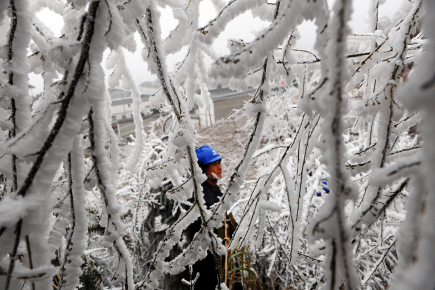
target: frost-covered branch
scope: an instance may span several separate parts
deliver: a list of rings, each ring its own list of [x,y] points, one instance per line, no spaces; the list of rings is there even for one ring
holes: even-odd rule
[[[401,25],[396,31],[390,32],[394,35],[391,37],[396,37],[402,40],[397,50],[393,67],[389,69],[390,77],[390,81],[385,84],[384,88],[377,90],[379,92],[375,96],[380,94],[387,90],[389,92],[388,96],[389,102],[384,101],[382,102],[383,110],[380,112],[382,120],[382,125],[386,123],[387,124],[386,128],[381,128],[386,131],[380,139],[384,143],[377,142],[378,158],[374,167],[372,164],[372,168],[383,168],[386,164],[389,149],[391,148],[390,140],[394,124],[393,118],[394,114],[394,94],[397,88],[396,83],[403,65],[412,28],[416,23],[415,21],[418,16],[422,2],[416,2],[413,6],[413,8],[401,23]],[[356,228],[367,217],[367,222],[370,223],[371,216],[366,214],[368,214],[382,195],[383,187],[379,187],[369,189],[370,195],[369,200],[365,201],[363,204],[361,212],[356,212],[352,224],[352,228]]]
[[[332,37],[326,49],[329,55],[335,55],[330,59],[328,76],[329,82],[328,95],[324,95],[325,99],[329,96],[331,104],[328,109],[320,110],[325,119],[322,129],[325,133],[326,144],[322,146],[327,159],[327,166],[331,175],[331,188],[332,194],[330,203],[321,213],[317,220],[324,223],[321,229],[317,227],[313,228],[313,233],[320,233],[323,238],[328,240],[329,252],[324,263],[327,265],[328,289],[334,289],[342,283],[346,289],[356,289],[358,284],[353,262],[349,238],[350,234],[344,214],[345,199],[355,199],[354,189],[349,177],[342,164],[345,150],[342,134],[344,129],[342,117],[347,108],[343,98],[343,92],[345,77],[345,71],[344,61],[347,24],[351,10],[351,1],[342,0],[335,3],[333,8],[335,16],[329,24],[330,33]]]
[[[424,289],[434,284],[433,227],[434,188],[433,131],[434,59],[433,28],[435,6],[430,2],[404,0],[388,21],[381,21],[383,0],[369,0],[366,33],[350,33],[348,26],[352,0],[336,0],[331,12],[326,0],[281,0],[274,3],[261,0],[212,0],[216,12],[202,28],[202,2],[198,0],[126,1],[111,0],[0,1],[0,21],[5,48],[1,53],[3,73],[0,77],[0,281],[7,289],[49,289],[54,275],[56,287],[63,289],[122,287],[130,289],[165,289],[175,281],[180,282],[185,269],[210,254],[214,257],[216,277],[220,285],[221,256],[230,249],[235,256],[231,265],[242,269],[232,273],[231,283],[241,278],[245,289],[258,287],[306,289]],[[254,95],[243,107],[206,130],[197,129],[190,112],[197,107],[213,114],[214,106],[209,89],[219,84]],[[111,125],[112,109],[111,98],[105,83],[107,75],[110,88],[121,87],[132,92],[135,129],[133,140],[135,147],[126,163],[122,158],[125,142],[117,137]],[[140,49],[148,70],[157,77],[160,88],[149,99],[150,108],[161,111],[146,134],[142,119],[140,91],[127,66],[123,50],[133,51]],[[206,207],[201,185],[206,179],[197,163],[195,148],[208,142],[223,155],[222,198],[210,208]],[[231,22],[246,12],[267,25],[250,41],[228,39],[230,54],[222,56],[213,48]],[[300,23],[314,21],[316,42],[312,49],[299,49]],[[227,250],[217,232],[229,210],[238,224]],[[62,35],[58,38],[38,15],[43,8],[63,18]],[[33,101],[28,93],[29,73],[40,75],[44,83],[42,95]],[[170,12],[178,23],[164,40],[161,33],[162,15]],[[195,220],[200,222],[201,228],[190,241],[185,232]],[[171,72],[166,57],[171,54],[180,60]],[[106,62],[109,74],[101,67],[104,51],[112,51]],[[207,55],[213,61],[212,67],[207,67]],[[226,130],[234,123],[238,131]],[[135,43],[136,31],[142,42]]]

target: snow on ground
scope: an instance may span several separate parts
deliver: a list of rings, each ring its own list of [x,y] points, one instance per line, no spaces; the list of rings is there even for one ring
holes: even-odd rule
[[[223,174],[222,180],[218,183],[225,184],[245,151],[245,146],[252,128],[252,120],[247,119],[243,111],[239,111],[239,112],[226,119],[223,119],[215,123],[213,127],[201,129],[197,130],[197,134],[196,138],[198,147],[208,144],[218,152],[223,158],[222,162]],[[254,166],[251,165],[248,171],[246,180],[250,180],[254,178],[255,171]]]

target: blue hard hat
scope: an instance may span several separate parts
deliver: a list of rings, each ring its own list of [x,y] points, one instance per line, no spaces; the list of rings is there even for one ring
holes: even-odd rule
[[[196,150],[196,154],[199,162],[206,164],[208,164],[222,159],[222,157],[212,148],[208,145],[204,145]]]

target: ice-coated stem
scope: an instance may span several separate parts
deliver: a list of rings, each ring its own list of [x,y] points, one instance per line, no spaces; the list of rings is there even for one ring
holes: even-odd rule
[[[96,113],[98,113],[94,121],[94,111],[92,107],[88,113],[89,131],[89,137],[91,145],[91,157],[96,175],[98,188],[99,188],[103,199],[107,216],[107,226],[105,231],[105,235],[112,239],[114,247],[118,250],[120,257],[124,260],[126,267],[126,272],[128,287],[129,289],[133,289],[134,285],[133,278],[133,268],[129,252],[122,237],[124,229],[120,219],[119,205],[115,195],[115,192],[113,186],[110,181],[109,176],[110,172],[107,171],[103,172],[102,169],[109,162],[105,153],[103,142],[102,130],[105,129],[104,124],[101,124],[102,116],[101,108],[96,108]]]
[[[326,141],[322,149],[327,153],[326,157],[328,170],[331,175],[331,195],[329,199],[330,205],[324,209],[313,229],[313,233],[322,233],[327,240],[328,252],[325,263],[330,264],[325,267],[328,289],[336,289],[340,284],[343,277],[344,288],[351,290],[357,289],[358,282],[353,263],[352,251],[350,247],[349,232],[344,213],[345,199],[355,199],[355,194],[351,185],[349,176],[343,165],[345,160],[345,152],[343,136],[344,128],[342,120],[347,108],[343,95],[343,90],[346,66],[345,65],[345,58],[347,23],[350,17],[351,1],[345,0],[337,0],[333,6],[334,15],[329,24],[331,38],[325,51],[330,55],[328,78],[330,80],[328,94],[323,95],[330,102],[330,107],[321,111],[325,119],[323,129]],[[326,233],[326,229],[319,230],[319,223],[328,224],[328,229],[335,228],[332,233]]]

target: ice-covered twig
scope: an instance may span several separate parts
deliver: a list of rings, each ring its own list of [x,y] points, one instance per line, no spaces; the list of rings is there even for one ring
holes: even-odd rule
[[[133,118],[135,126],[135,133],[136,139],[134,148],[129,157],[125,165],[124,165],[127,170],[132,171],[134,170],[136,165],[139,160],[139,156],[143,149],[145,144],[144,140],[145,136],[143,121],[140,109],[141,109],[141,102],[142,104],[141,94],[135,80],[134,80],[132,75],[126,64],[124,52],[122,48],[119,48],[116,52],[119,58],[118,66],[117,68],[124,77],[124,82],[128,85],[132,92],[133,108]]]
[[[405,152],[411,151],[422,148],[422,146],[418,145],[410,148],[407,148],[395,151],[388,154],[388,156],[389,156],[402,153]]]
[[[264,0],[257,0],[253,1],[247,0],[232,0],[224,7],[223,7],[216,17],[213,19],[206,25],[202,27],[198,28],[197,33],[195,36],[199,41],[207,44],[211,44],[213,40],[219,36],[231,19],[241,14],[247,10],[254,8],[264,3]]]
[[[374,267],[370,273],[366,274],[363,281],[360,283],[363,285],[367,283],[377,270],[381,263],[384,262],[385,259],[390,252],[390,251],[395,245],[397,241],[396,239],[385,251],[383,254],[376,263]]]
[[[383,204],[381,208],[378,208],[376,217],[372,223],[367,226],[370,227],[374,222],[380,218],[380,217],[386,210],[394,200],[404,189],[408,184],[410,179],[411,178],[406,178],[398,187],[388,198]]]
[[[397,51],[395,58],[394,65],[390,72],[390,81],[385,83],[384,87],[378,91],[385,92],[388,88],[389,96],[389,102],[383,102],[384,109],[381,113],[381,118],[387,119],[380,124],[387,123],[386,128],[380,128],[380,130],[386,130],[382,132],[376,147],[379,148],[380,153],[379,160],[376,160],[376,164],[372,165],[372,168],[382,168],[386,166],[388,152],[391,147],[390,143],[391,133],[394,128],[394,122],[393,120],[394,110],[393,106],[394,102],[394,95],[397,88],[396,82],[398,81],[400,72],[401,72],[405,58],[408,44],[412,29],[416,23],[421,6],[421,1],[417,1],[413,6],[413,8],[403,20],[397,31],[402,31],[394,37],[403,37],[398,39],[400,45]],[[358,227],[362,221],[370,223],[371,217],[367,215],[370,212],[381,196],[382,192],[382,187],[369,189],[371,193],[370,201],[366,201],[363,205],[361,210],[355,212],[352,218],[352,228],[354,229]]]
[[[83,153],[80,147],[80,141],[83,135],[79,135],[74,138],[74,142],[72,150],[68,155],[68,169],[69,189],[68,193],[70,197],[71,214],[72,218],[71,223],[71,228],[69,232],[69,236],[67,240],[66,251],[63,262],[61,266],[61,278],[59,284],[59,289],[74,289],[79,282],[79,278],[82,272],[80,266],[83,262],[82,256],[87,245],[87,231],[88,225],[85,208],[81,205],[85,202],[85,190],[82,182],[84,174],[84,164]]]
[[[307,135],[306,144],[303,146],[305,147],[304,152],[302,159],[301,172],[301,176],[299,184],[298,196],[297,203],[296,219],[297,221],[299,217],[300,203],[300,202],[302,191],[303,180],[304,174],[303,174],[305,163],[307,156],[308,146],[309,140],[311,137],[313,133],[316,128],[319,121],[321,117],[321,115],[319,114],[316,122],[309,131]]]
[[[342,281],[346,289],[357,289],[359,283],[353,263],[352,252],[350,248],[349,231],[344,213],[345,199],[355,199],[356,195],[348,174],[343,165],[345,150],[342,134],[344,130],[342,117],[347,108],[343,95],[345,79],[345,60],[344,60],[346,45],[347,23],[350,17],[351,9],[351,1],[343,0],[337,0],[334,5],[334,15],[329,24],[329,31],[331,36],[326,49],[326,54],[335,56],[330,59],[328,76],[329,82],[328,93],[323,96],[329,99],[330,106],[324,108],[320,111],[325,119],[322,128],[326,141],[322,148],[326,154],[327,167],[331,177],[330,189],[332,193],[329,197],[329,206],[322,208],[316,224],[323,223],[322,229],[318,226],[313,226],[313,232],[327,240],[328,248],[325,263],[327,281],[327,289],[335,289]]]
[[[107,214],[107,224],[105,231],[106,239],[112,242],[114,246],[118,249],[120,256],[124,261],[126,266],[125,272],[126,270],[127,281],[129,288],[134,286],[133,279],[133,270],[130,255],[123,239],[124,231],[124,227],[121,223],[120,217],[119,206],[118,202],[116,198],[113,186],[110,181],[110,171],[102,170],[107,167],[108,162],[104,146],[100,141],[104,140],[103,133],[104,124],[101,124],[102,116],[102,108],[96,107],[95,117],[92,107],[88,114],[89,130],[89,136],[91,155],[97,180],[97,185],[102,196]]]

